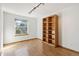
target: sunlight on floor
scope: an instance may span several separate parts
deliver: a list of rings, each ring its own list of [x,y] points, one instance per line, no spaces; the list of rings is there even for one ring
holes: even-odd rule
[[[9,45],[11,46],[6,46],[2,49],[4,50],[9,49],[17,46],[15,45]]]
[[[14,55],[22,56],[27,55],[28,56],[29,55],[28,50],[28,48],[27,47],[23,48],[22,47],[20,48],[17,47],[17,45],[12,45],[8,46],[5,46],[3,49],[4,54],[3,52],[4,56],[6,55],[10,56],[9,55],[13,56]],[[18,49],[17,50],[17,48],[18,48]]]

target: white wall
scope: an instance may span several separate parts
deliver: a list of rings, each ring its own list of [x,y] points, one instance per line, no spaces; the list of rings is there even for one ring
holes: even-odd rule
[[[79,51],[79,46],[78,48],[79,42],[79,5],[76,6],[75,6],[68,8],[64,9],[61,14],[62,14],[61,17],[62,15],[61,21],[62,25],[61,23],[62,27],[61,25],[62,29],[62,44],[61,42],[62,46],[63,46],[74,50]]]
[[[59,16],[59,42],[61,46],[74,50],[79,51],[79,46],[78,48],[79,42],[79,5],[75,6],[73,6],[69,7],[57,12],[53,13],[49,15],[46,16],[50,16],[55,14],[58,14]],[[42,20],[40,17],[38,20],[38,38],[42,39],[42,29],[41,31],[42,27],[41,24],[42,26]]]
[[[37,19],[37,37],[40,39],[42,39],[42,37],[43,31],[42,33],[43,29],[42,22],[42,18],[41,17]]]
[[[0,8],[0,48],[1,46],[1,31],[2,25],[1,22],[2,24],[1,15],[1,5]]]
[[[2,8],[0,3],[0,47],[0,49],[2,45],[1,44],[2,44],[3,36],[3,24],[2,15],[2,11],[1,7]]]
[[[33,18],[21,16],[10,13],[5,12],[3,13],[4,19],[4,44],[18,41],[25,40],[33,38],[36,38],[37,36],[37,23],[36,18]],[[15,18],[19,18],[26,19],[28,24],[27,23],[28,28],[27,26],[28,35],[24,36],[16,36],[15,38]]]

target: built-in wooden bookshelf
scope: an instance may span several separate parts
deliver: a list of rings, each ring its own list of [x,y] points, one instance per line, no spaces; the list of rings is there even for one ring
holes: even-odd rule
[[[53,44],[54,47],[57,47],[58,45],[58,16],[56,15],[52,16],[44,18],[43,19],[43,41],[47,42],[48,43]]]

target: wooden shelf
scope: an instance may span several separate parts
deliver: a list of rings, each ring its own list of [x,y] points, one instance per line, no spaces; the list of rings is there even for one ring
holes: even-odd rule
[[[55,15],[54,16],[43,18],[43,41],[47,42],[54,45],[56,48],[58,45],[58,17],[59,16]]]
[[[47,34],[50,35],[56,35],[54,34]]]

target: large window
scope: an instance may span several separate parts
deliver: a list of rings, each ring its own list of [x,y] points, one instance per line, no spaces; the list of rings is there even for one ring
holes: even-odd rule
[[[27,20],[25,20],[15,19],[16,23],[16,35],[26,35],[27,33]]]

